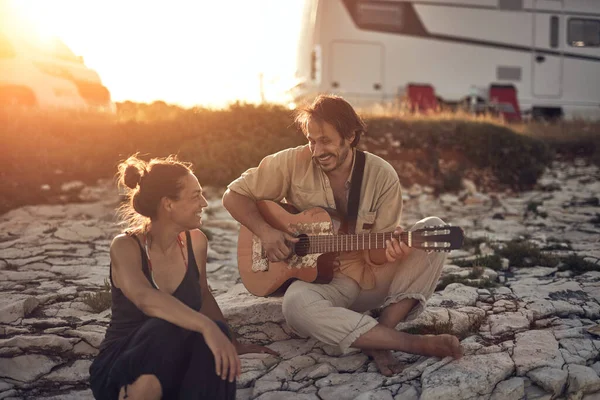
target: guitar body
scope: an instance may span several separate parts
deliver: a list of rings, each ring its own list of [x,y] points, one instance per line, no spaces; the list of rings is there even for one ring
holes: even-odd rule
[[[425,227],[398,234],[391,232],[383,232],[352,234],[340,233],[341,220],[334,210],[316,207],[300,212],[290,205],[284,205],[271,201],[263,200],[256,203],[259,211],[266,222],[276,229],[290,233],[297,238],[299,242],[289,245],[293,250],[287,260],[279,262],[269,262],[259,239],[245,226],[241,226],[238,242],[238,268],[243,283],[249,292],[257,296],[267,296],[284,291],[293,280],[298,279],[308,282],[327,283],[333,279],[333,262],[340,252],[376,249],[383,249],[387,240],[397,238],[410,247],[427,251],[442,251],[447,252],[462,247],[465,232],[459,227],[447,225]]]
[[[238,269],[243,283],[249,292],[257,296],[266,296],[274,294],[279,294],[286,289],[293,280],[298,279],[308,282],[327,283],[333,279],[333,264],[336,254],[332,253],[310,254],[300,257],[293,255],[287,260],[280,262],[268,262],[259,240],[249,229],[241,225],[238,241]],[[265,221],[273,227],[282,231],[293,232],[296,236],[300,234],[313,235],[334,235],[340,227],[341,222],[332,211],[317,207],[300,212],[291,205],[281,204],[271,201],[258,201],[257,206]]]

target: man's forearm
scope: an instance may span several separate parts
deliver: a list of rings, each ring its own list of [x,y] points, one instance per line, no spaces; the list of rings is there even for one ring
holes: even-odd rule
[[[223,205],[232,216],[235,219],[255,234],[255,235],[260,236],[269,226],[261,215],[256,205],[255,201],[250,198],[230,190],[227,190],[223,197]]]

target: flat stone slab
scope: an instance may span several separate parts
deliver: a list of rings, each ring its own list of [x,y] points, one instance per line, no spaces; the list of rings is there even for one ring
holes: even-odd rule
[[[220,190],[205,188],[210,195],[204,228],[212,233],[208,253],[207,279],[225,316],[241,341],[269,346],[280,355],[250,354],[241,356],[242,374],[238,381],[237,399],[363,399],[442,399],[493,400],[571,398],[590,400],[600,395],[600,272],[559,271],[558,267],[511,265],[505,257],[499,270],[483,269],[481,275],[489,284],[478,288],[459,281],[433,293],[424,312],[413,321],[399,323],[397,329],[418,334],[452,333],[460,338],[465,354],[459,361],[394,352],[392,356],[406,368],[391,378],[378,373],[375,363],[356,348],[343,352],[339,348],[297,336],[285,322],[281,309],[282,297],[259,298],[251,295],[240,282],[237,267],[237,238],[239,226],[221,205]],[[110,320],[110,305],[99,300],[92,304],[85,299],[103,290],[108,276],[110,242],[119,231],[114,219],[114,208],[119,202],[118,192],[108,183],[83,188],[90,203],[22,207],[0,216],[0,399],[93,399],[88,386],[89,366],[96,354]],[[475,271],[458,265],[465,260],[478,260],[483,255],[494,255],[494,246],[523,236],[543,247],[558,247],[563,254],[574,253],[594,262],[598,260],[598,230],[591,221],[600,211],[588,201],[600,192],[600,170],[581,164],[556,163],[543,175],[539,189],[511,195],[503,193],[479,194],[471,181],[462,192],[433,196],[431,188],[415,187],[406,190],[402,226],[407,227],[427,215],[436,215],[454,225],[462,226],[468,239],[484,238],[485,243],[451,252],[441,277],[470,278]],[[547,214],[545,218],[531,213],[532,202]]]

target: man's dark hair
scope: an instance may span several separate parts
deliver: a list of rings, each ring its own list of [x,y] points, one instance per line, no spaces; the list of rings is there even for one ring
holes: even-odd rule
[[[297,109],[295,113],[295,121],[304,134],[308,135],[308,124],[312,119],[320,123],[325,122],[330,124],[341,134],[344,139],[350,139],[354,133],[355,137],[351,143],[351,147],[356,147],[359,142],[361,135],[366,134],[366,125],[349,103],[341,97],[333,95],[319,95],[311,104]]]

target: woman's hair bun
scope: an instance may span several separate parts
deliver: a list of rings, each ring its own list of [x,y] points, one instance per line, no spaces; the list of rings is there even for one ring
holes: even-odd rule
[[[142,177],[140,171],[136,166],[132,165],[128,165],[124,172],[123,181],[128,188],[135,189],[139,185]]]

